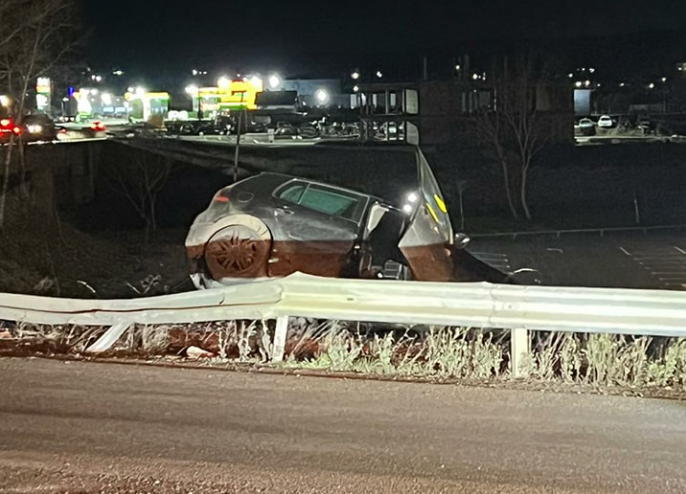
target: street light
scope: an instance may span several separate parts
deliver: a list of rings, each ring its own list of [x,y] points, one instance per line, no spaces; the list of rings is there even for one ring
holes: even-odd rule
[[[252,76],[250,79],[250,82],[253,87],[263,86],[262,85],[262,80],[260,77],[256,76]]]
[[[223,76],[218,79],[218,87],[221,89],[228,89],[231,83],[230,79],[225,76]]]
[[[354,80],[358,80],[360,77],[360,72],[357,70],[356,70],[351,73],[351,78]]]
[[[280,77],[276,74],[272,74],[269,78],[269,85],[271,89],[275,89],[279,87],[281,83]]]
[[[329,93],[324,89],[318,89],[315,94],[315,96],[319,104],[325,104],[329,99]]]

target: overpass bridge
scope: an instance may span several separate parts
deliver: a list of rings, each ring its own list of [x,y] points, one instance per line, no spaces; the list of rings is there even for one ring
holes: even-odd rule
[[[267,142],[265,136],[244,135],[240,144],[237,175],[241,179],[265,171],[283,173],[330,182],[384,196],[394,180],[407,183],[416,181],[415,148],[403,144],[373,143],[345,140],[295,140]],[[26,147],[27,172],[31,174],[49,167],[53,170],[57,200],[61,206],[76,206],[90,203],[96,192],[96,179],[103,162],[104,152],[110,159],[131,159],[130,150],[154,154],[175,162],[193,166],[226,176],[228,184],[234,177],[236,148],[235,137],[217,136],[172,138],[156,137],[119,137],[104,139],[85,139],[31,144]]]

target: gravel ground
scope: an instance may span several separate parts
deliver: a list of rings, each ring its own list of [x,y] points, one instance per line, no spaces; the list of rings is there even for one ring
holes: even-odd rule
[[[686,492],[686,407],[683,403],[618,397],[567,395],[430,385],[319,379],[218,372],[211,370],[186,370],[38,360],[1,359],[0,374],[4,380],[0,406],[0,493],[146,493],[282,492],[286,493],[357,492],[590,493]]]

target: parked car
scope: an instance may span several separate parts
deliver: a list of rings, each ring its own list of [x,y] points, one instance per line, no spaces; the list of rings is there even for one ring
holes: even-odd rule
[[[96,121],[91,123],[89,127],[83,129],[87,137],[96,138],[103,138],[107,137],[106,130],[106,125],[99,121]]]
[[[610,115],[603,115],[598,119],[597,125],[601,128],[611,128],[614,126],[614,122]]]
[[[509,276],[478,260],[465,250],[468,239],[464,234],[454,236],[444,197],[429,166],[420,150],[416,149],[416,181],[414,189],[407,190],[401,203],[393,203],[374,195],[327,183],[291,175],[268,172],[240,181],[217,192],[207,209],[196,218],[189,231],[185,245],[192,267],[191,278],[198,289],[284,276],[297,272],[329,277],[388,279],[412,279],[420,281],[474,281],[509,282]]]
[[[655,124],[647,117],[640,117],[637,123],[637,128],[644,134],[651,134],[655,132],[656,128]]]
[[[595,135],[595,123],[589,118],[581,118],[575,125],[575,134],[586,135]]]
[[[22,128],[16,124],[12,118],[2,118],[0,121],[0,143],[5,143],[9,142],[12,136],[19,136],[22,132]]]
[[[59,134],[66,132],[63,127],[55,125],[54,121],[47,115],[43,114],[31,114],[23,117],[22,125],[23,131],[22,140],[25,142],[30,142],[43,141],[47,142],[57,140]]]

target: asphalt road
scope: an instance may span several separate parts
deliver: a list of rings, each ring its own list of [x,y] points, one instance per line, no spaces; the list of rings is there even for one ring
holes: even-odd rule
[[[51,361],[0,359],[1,392],[0,402],[0,493],[108,493],[112,492],[173,493],[434,493],[686,493],[686,407],[683,403],[597,396],[534,393],[502,390],[225,373],[211,370],[184,370]]]
[[[598,233],[564,234],[559,238],[554,235],[537,235],[512,237],[475,237],[468,247],[476,256],[498,268],[510,272],[525,268],[531,268],[539,271],[537,277],[543,285],[684,290],[686,286],[686,233],[675,231],[642,233],[644,232],[607,233],[601,237]]]

